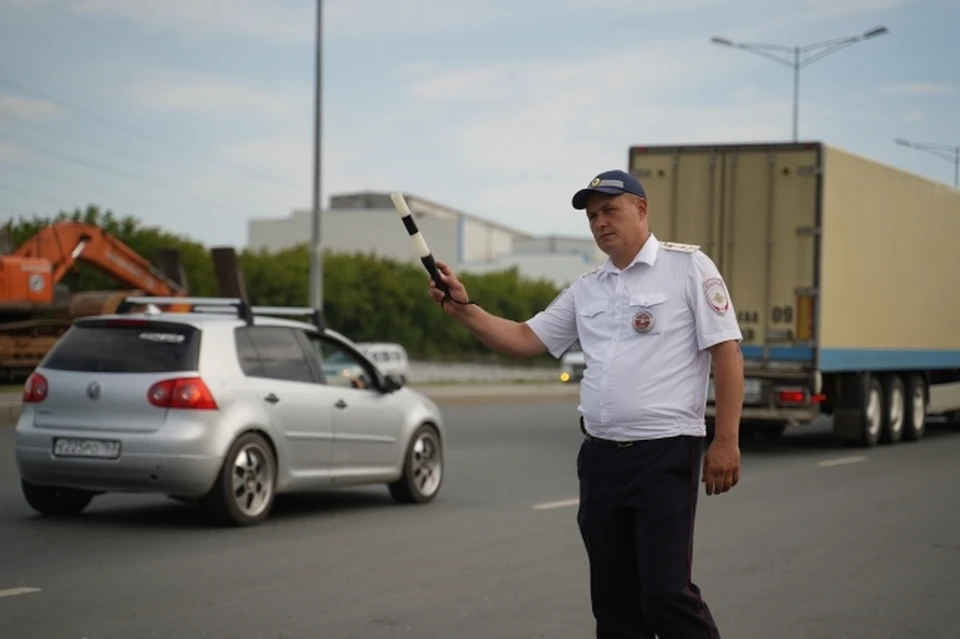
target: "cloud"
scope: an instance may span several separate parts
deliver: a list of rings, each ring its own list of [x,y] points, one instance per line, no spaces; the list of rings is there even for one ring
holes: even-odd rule
[[[5,119],[24,120],[40,120],[53,118],[66,114],[65,110],[53,103],[33,98],[3,93],[0,93],[0,121]]]
[[[739,101],[745,101],[754,100],[760,97],[761,93],[760,89],[753,85],[747,85],[735,89],[732,93],[733,98]]]
[[[444,100],[505,101],[510,99],[510,93],[502,81],[509,67],[504,64],[483,68],[477,68],[464,71],[452,71],[440,72],[432,76],[418,80],[407,88],[413,98],[423,100]]]
[[[33,152],[29,149],[12,142],[8,142],[0,141],[0,161],[20,165],[27,164],[34,156]]]
[[[881,88],[880,93],[887,95],[951,95],[957,93],[957,89],[949,85],[929,82],[916,82],[914,83],[909,83],[890,85]]]
[[[866,14],[872,20],[880,20],[882,14],[907,6],[913,0],[796,0],[775,8],[769,0],[744,0],[735,3],[736,15],[745,16],[742,20],[731,19],[732,24],[739,22],[743,24],[730,33],[719,34],[734,40],[771,42],[771,34],[786,29],[793,32],[801,25],[831,22]],[[842,31],[825,35],[823,39],[858,35],[879,24],[869,23],[850,31]],[[788,41],[772,42],[786,46],[802,45],[807,43]],[[727,16],[733,18],[732,12],[727,12]]]
[[[919,121],[923,120],[924,116],[923,112],[915,109],[908,112],[902,115],[900,119],[900,123],[906,123],[906,124],[919,122]]]
[[[330,194],[357,189],[403,189],[536,233],[546,228],[583,235],[582,218],[570,213],[570,189],[587,181],[596,171],[626,165],[627,148],[632,144],[785,139],[790,133],[791,102],[788,93],[771,98],[757,88],[738,84],[733,77],[751,60],[733,56],[718,62],[709,47],[692,47],[689,40],[659,42],[584,59],[454,67],[423,63],[403,69],[401,98],[383,113],[332,102],[326,110],[322,184],[325,201]],[[256,165],[295,184],[288,188],[244,184],[265,206],[257,217],[286,215],[293,208],[308,207],[311,201],[312,138],[299,127],[276,125],[268,135],[251,136],[221,148],[221,154],[235,163]],[[841,107],[803,103],[804,128]],[[228,179],[213,165],[204,180],[219,182]],[[637,82],[623,76],[623,68],[644,69]]]
[[[742,87],[734,81],[736,72],[752,61],[734,55],[718,61],[712,49],[687,40],[661,41],[584,59],[447,68],[406,79],[405,138],[426,140],[400,171],[406,188],[420,190],[432,197],[535,232],[547,228],[583,235],[582,219],[569,211],[571,189],[585,182],[599,170],[625,166],[630,144],[743,141],[781,139],[790,136],[791,108],[789,93],[772,99],[753,86]],[[806,102],[804,106],[804,126],[841,108]],[[420,173],[417,161],[428,154],[433,169]],[[384,155],[389,157],[399,141],[384,140]],[[624,77],[624,69],[643,69],[634,76]]]
[[[325,0],[324,5],[324,37],[328,39],[362,38],[478,30],[497,24],[537,24],[547,14],[557,18],[591,14],[608,16],[612,19],[642,15],[661,15],[718,9],[748,16],[753,25],[749,30],[754,33],[761,23],[768,30],[793,24],[876,12],[901,6],[907,0],[798,0],[776,10],[775,17],[757,22],[758,14],[769,15],[769,0],[555,0],[529,0],[519,3],[514,0],[404,0]],[[8,6],[33,9],[52,8],[62,11],[125,20],[144,27],[178,33],[190,37],[218,34],[239,35],[283,43],[312,43],[315,38],[315,0],[129,0],[6,0]]]
[[[773,114],[789,113],[787,101],[752,100],[748,102],[705,104],[689,107],[676,107],[693,81],[701,88],[710,83],[723,84],[719,79],[746,62],[740,58],[712,64],[711,80],[702,79],[710,50],[695,54],[686,40],[653,44],[583,60],[503,65],[449,70],[409,83],[407,92],[417,109],[442,111],[443,101],[457,102],[456,116],[446,121],[448,145],[461,151],[462,162],[501,173],[554,174],[558,168],[554,163],[576,162],[584,166],[597,162],[618,144],[624,151],[630,142],[652,142],[657,139],[690,140],[703,136],[716,137],[719,123],[722,136],[733,137],[759,137],[770,130],[759,122],[770,121]],[[644,69],[641,82],[624,81],[623,68]]]
[[[801,0],[796,2],[791,2],[789,9],[784,12],[796,21],[816,21],[848,17],[859,14],[876,14],[882,11],[896,9],[909,4],[911,0]],[[864,30],[872,28],[868,25]]]
[[[280,121],[300,120],[308,121],[312,106],[311,90],[303,89],[278,89],[274,87],[254,87],[247,82],[225,78],[209,77],[179,72],[163,71],[158,78],[132,84],[128,90],[130,99],[140,106],[154,110],[201,114],[222,118],[226,113],[249,115]]]
[[[14,0],[14,6],[33,8],[51,7],[61,11],[126,20],[143,26],[191,35],[208,34],[237,34],[284,42],[312,41],[314,36],[314,2],[304,1],[291,3],[265,0]]]

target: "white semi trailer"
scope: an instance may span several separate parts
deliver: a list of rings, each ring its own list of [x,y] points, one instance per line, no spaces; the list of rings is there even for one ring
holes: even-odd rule
[[[923,437],[927,415],[960,415],[960,190],[816,142],[777,144],[634,146],[629,150],[629,169],[647,188],[651,228],[661,240],[698,244],[716,263],[727,281],[744,337],[746,380],[742,425],[781,433],[786,426],[808,424],[822,415],[832,415],[836,437],[869,446]]]

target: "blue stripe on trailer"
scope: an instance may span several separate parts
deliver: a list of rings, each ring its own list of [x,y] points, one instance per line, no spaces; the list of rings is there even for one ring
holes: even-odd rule
[[[810,347],[770,347],[767,354],[767,358],[771,360],[792,361],[813,361],[813,349]],[[764,359],[764,350],[762,346],[749,345],[745,345],[740,348],[745,359]]]
[[[819,350],[819,370],[824,372],[845,371],[912,370],[960,369],[960,350],[882,349],[841,349],[825,348]]]
[[[847,349],[825,348],[819,350],[819,370],[823,372],[858,371],[960,369],[960,350],[881,349]],[[766,359],[774,361],[813,362],[815,350],[811,347],[770,347]],[[753,345],[743,345],[742,350],[745,359],[764,359],[764,347]]]

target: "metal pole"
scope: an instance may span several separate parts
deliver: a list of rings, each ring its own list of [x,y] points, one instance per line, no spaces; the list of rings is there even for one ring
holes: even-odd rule
[[[323,261],[321,225],[321,175],[322,171],[321,154],[322,124],[322,0],[317,0],[316,6],[315,69],[315,98],[313,194],[313,201],[311,221],[309,300],[309,306],[322,312],[323,306]]]
[[[794,47],[794,93],[793,116],[793,141],[797,143],[798,139],[799,107],[799,87],[800,65],[800,58],[801,52],[800,47]]]
[[[960,146],[957,146],[955,150],[955,158],[954,162],[955,174],[954,181],[955,187],[960,188]]]

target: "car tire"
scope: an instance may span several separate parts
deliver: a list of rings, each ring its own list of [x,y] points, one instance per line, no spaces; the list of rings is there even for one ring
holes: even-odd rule
[[[276,459],[272,448],[263,436],[250,432],[242,435],[232,444],[226,455],[216,483],[205,499],[205,505],[210,515],[220,523],[233,526],[248,526],[260,524],[268,517],[275,499],[276,474]]]
[[[75,489],[37,485],[21,480],[21,489],[27,503],[36,511],[41,514],[51,516],[70,516],[80,514],[91,502],[96,493]]]
[[[402,475],[399,480],[389,485],[389,492],[396,502],[406,504],[421,504],[433,501],[438,493],[442,484],[444,467],[442,443],[437,429],[433,425],[425,424],[419,427],[412,436],[405,452]]]

